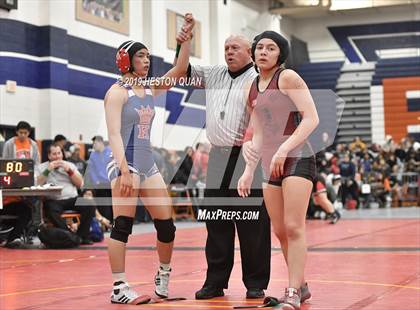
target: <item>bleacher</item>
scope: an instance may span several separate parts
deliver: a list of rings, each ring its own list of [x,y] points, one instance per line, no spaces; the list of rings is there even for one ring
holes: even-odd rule
[[[297,68],[297,72],[301,75],[310,89],[330,89],[334,91],[336,90],[337,79],[340,75],[340,70],[344,62],[323,62],[321,63],[308,63],[301,65]]]
[[[352,142],[355,136],[359,136],[364,142],[371,142],[371,119],[370,96],[370,88],[372,77],[374,73],[374,63],[358,63],[356,64],[346,64],[342,66],[339,79],[338,79],[336,88],[338,96],[344,100],[345,104],[341,116],[337,141],[347,143]]]
[[[376,64],[375,73],[372,80],[372,85],[381,85],[384,78],[410,77],[415,76],[420,76],[420,57],[408,57],[406,58],[380,59]]]

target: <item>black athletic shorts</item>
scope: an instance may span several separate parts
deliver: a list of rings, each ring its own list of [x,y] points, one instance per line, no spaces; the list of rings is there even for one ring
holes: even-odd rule
[[[283,169],[284,174],[279,177],[275,177],[271,176],[269,179],[264,172],[264,182],[269,184],[278,186],[282,186],[282,181],[287,177],[292,176],[296,176],[305,178],[313,182],[315,178],[316,174],[316,163],[315,158],[313,155],[312,157],[298,158],[292,157],[288,157],[285,162]]]

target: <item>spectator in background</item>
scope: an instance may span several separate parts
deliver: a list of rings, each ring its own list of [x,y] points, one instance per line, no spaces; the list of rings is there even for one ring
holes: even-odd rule
[[[166,181],[168,178],[167,164],[163,155],[164,154],[163,149],[158,149],[160,148],[153,147],[152,150],[153,158],[164,180]]]
[[[420,154],[419,150],[415,151],[413,147],[410,147],[407,152],[407,157],[406,155],[405,162],[406,172],[416,172],[419,170],[420,164]]]
[[[161,148],[160,150],[162,157],[164,161],[165,169],[165,175],[162,175],[166,184],[168,184],[171,182],[174,175],[174,167],[171,163],[171,155],[167,149]]]
[[[344,157],[346,154],[346,150],[345,145],[344,145],[340,143],[336,145],[336,149],[334,154],[336,158],[340,161],[342,161]]]
[[[335,156],[333,156],[330,161],[331,163],[330,172],[334,174],[334,175],[338,175],[340,174],[340,170],[338,164],[338,158]]]
[[[355,152],[353,153],[363,152],[366,148],[366,144],[357,136],[354,140],[349,146],[350,151]]]
[[[329,152],[335,148],[334,140],[329,136],[328,132],[323,132],[322,134],[321,149],[326,152]]]
[[[67,143],[67,139],[64,135],[60,134],[58,134],[54,137],[53,144],[58,146],[62,148],[63,149],[64,149]]]
[[[111,147],[105,146],[103,137],[98,135],[92,138],[93,144],[93,151],[90,155],[88,163],[88,173],[91,184],[94,190],[95,197],[99,197],[103,199],[97,201],[97,207],[100,213],[104,216],[111,221],[113,220],[111,196],[112,196],[110,184],[107,172],[107,167],[111,160],[111,152],[112,154]]]
[[[76,206],[76,202],[78,195],[78,190],[83,186],[83,179],[76,167],[73,163],[63,160],[62,150],[60,146],[50,145],[48,148],[48,161],[38,165],[36,170],[37,184],[42,185],[46,183],[52,183],[63,187],[61,193],[57,196],[48,197],[44,204],[46,215],[55,227],[63,229],[69,229],[66,224],[65,220],[60,217],[64,210],[77,210],[81,215],[81,222],[77,232],[82,241],[81,244],[94,244],[88,237],[89,235],[90,226],[92,219],[95,215],[95,209],[91,206]]]
[[[83,196],[85,203],[86,201],[85,205],[89,205],[95,207],[95,215],[96,219],[100,225],[102,230],[103,231],[107,231],[112,228],[111,222],[100,213],[96,208],[96,206],[94,202],[94,198],[93,191],[89,189],[85,189],[87,190],[83,190],[82,194],[82,198]]]
[[[355,180],[356,168],[354,163],[350,161],[350,156],[348,153],[344,155],[343,159],[339,165],[340,173],[342,180],[342,201],[343,205],[346,205],[346,199],[350,199],[358,201],[358,186]]]
[[[386,152],[393,152],[396,148],[396,146],[392,138],[392,136],[388,135],[387,134],[385,143],[382,145],[381,149]]]
[[[170,182],[173,182],[173,178],[175,177],[176,170],[176,166],[180,158],[179,154],[174,150],[170,150],[169,152],[168,150],[168,155],[167,160],[172,170],[172,172],[170,176]]]
[[[392,206],[395,207],[399,207],[402,195],[402,188],[401,188],[403,176],[402,171],[399,166],[395,165],[392,169],[392,173],[389,177],[389,183],[391,192],[391,196]]]
[[[392,170],[392,168],[393,166],[399,164],[399,162],[397,158],[394,153],[390,153],[388,157],[387,155],[387,159],[386,162]]]
[[[73,163],[77,168],[77,169],[82,176],[84,176],[86,170],[87,164],[80,156],[80,146],[77,144],[73,144],[69,149],[71,155],[68,159],[68,161]]]
[[[370,173],[372,169],[372,162],[369,153],[365,152],[364,155],[363,159],[361,159],[361,165],[362,173]]]
[[[176,164],[177,169],[176,170],[176,174],[174,178],[174,183],[178,183],[182,184],[187,185],[192,170],[193,164],[193,158],[194,152],[192,148],[190,147],[186,147],[182,153],[177,163]]]
[[[391,168],[387,163],[385,159],[381,156],[381,158],[379,160],[380,173],[383,175],[387,175],[391,173]]]
[[[209,156],[204,143],[197,143],[196,146],[196,150],[194,154],[193,162],[192,175],[192,181],[195,183],[199,181],[204,183],[206,179]]]
[[[350,161],[350,155],[348,154],[346,154],[343,159],[341,163],[339,164],[340,174],[342,178],[347,178],[354,179],[356,171],[356,168],[353,162]]]
[[[71,154],[70,154],[69,150],[70,144],[65,136],[61,134],[58,134],[54,137],[53,144],[56,145],[60,146],[63,152],[63,159],[65,159],[69,158]]]
[[[8,159],[33,159],[36,165],[40,163],[40,157],[38,147],[36,142],[29,137],[31,130],[30,124],[24,121],[20,121],[16,127],[16,136],[6,141],[3,150],[3,158]]]

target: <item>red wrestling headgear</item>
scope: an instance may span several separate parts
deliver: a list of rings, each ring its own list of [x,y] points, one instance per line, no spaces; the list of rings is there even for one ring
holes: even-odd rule
[[[130,71],[132,71],[132,63],[131,65],[132,58],[137,51],[144,48],[148,49],[141,43],[130,40],[125,42],[121,44],[117,51],[116,58],[116,64],[119,70],[122,74],[124,74]]]

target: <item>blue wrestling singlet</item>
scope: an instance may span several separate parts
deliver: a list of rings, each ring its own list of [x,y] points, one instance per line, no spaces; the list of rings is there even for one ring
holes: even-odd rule
[[[137,96],[129,85],[125,84],[121,80],[117,83],[128,91],[128,100],[123,106],[121,116],[121,128],[120,132],[125,150],[125,155],[130,172],[139,175],[141,182],[159,172],[153,158],[150,140],[150,133],[155,114],[154,99],[150,88],[145,88],[145,96],[141,97]],[[120,169],[114,159],[108,164],[107,171],[110,182],[111,181],[121,175]]]

